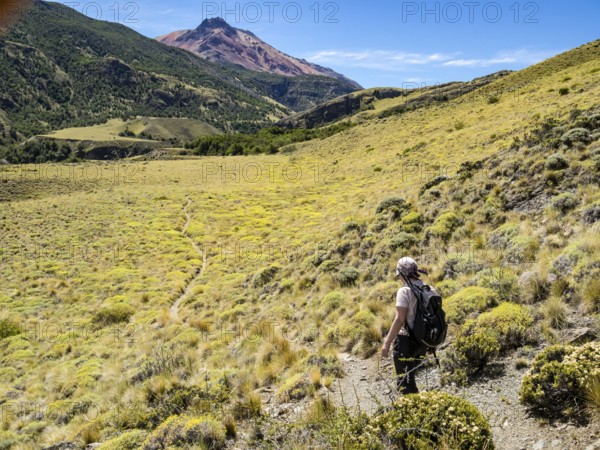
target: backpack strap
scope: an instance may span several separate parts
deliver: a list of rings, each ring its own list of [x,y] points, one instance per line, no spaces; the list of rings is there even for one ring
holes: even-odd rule
[[[405,283],[409,288],[416,299],[416,308],[421,308],[420,294],[417,289],[410,280],[410,278],[406,277],[402,274],[401,276]],[[416,344],[417,340],[415,339],[413,329],[409,325],[407,320],[405,326],[407,330],[412,341]]]

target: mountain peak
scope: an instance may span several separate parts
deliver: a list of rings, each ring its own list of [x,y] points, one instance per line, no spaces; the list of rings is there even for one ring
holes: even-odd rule
[[[232,28],[223,18],[219,17],[214,18],[210,18],[204,19],[197,29],[199,30],[203,30],[223,28]]]
[[[190,30],[181,30],[156,38],[162,43],[187,50],[205,59],[216,63],[243,67],[250,70],[288,76],[323,76],[340,80],[352,90],[361,89],[360,85],[346,78],[342,75],[330,69],[290,56],[271,46],[249,31],[239,29],[231,26],[221,17],[204,19],[196,29]]]

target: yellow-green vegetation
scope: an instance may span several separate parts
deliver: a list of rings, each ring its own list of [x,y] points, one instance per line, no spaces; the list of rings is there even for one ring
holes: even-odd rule
[[[531,411],[548,418],[588,420],[592,417],[589,413],[598,413],[598,377],[600,373],[600,342],[591,342],[580,347],[556,345],[547,348],[537,355],[530,370],[524,377],[520,393],[520,399]]]
[[[394,448],[419,449],[443,448],[462,449],[494,449],[490,425],[478,409],[464,399],[440,392],[428,392],[420,394],[413,394],[400,398],[388,409],[370,419],[363,416],[351,422],[344,434],[340,429],[337,434],[328,430],[329,434],[335,436],[332,448],[352,448],[369,450]]]
[[[409,253],[432,272],[428,280],[445,295],[457,325],[447,354],[459,355],[449,371],[470,381],[490,362],[531,341],[542,317],[540,308],[548,298],[560,298],[574,315],[580,306],[593,318],[598,314],[598,185],[598,116],[600,43],[592,43],[542,64],[492,82],[500,101],[490,103],[486,95],[470,95],[382,118],[372,118],[326,138],[294,144],[294,151],[267,155],[212,157],[183,161],[139,161],[51,165],[51,176],[38,166],[1,166],[0,265],[2,321],[0,388],[2,406],[19,405],[16,414],[4,414],[0,441],[37,448],[63,441],[83,442],[142,439],[141,429],[148,445],[185,446],[197,425],[216,441],[237,428],[243,436],[278,402],[315,402],[316,396],[343,375],[337,355],[342,351],[365,356],[375,354],[392,320],[397,282],[392,271],[399,256]],[[567,75],[572,78],[568,95],[557,93]],[[169,310],[182,297],[175,315]]]
[[[226,430],[223,424],[215,418],[208,416],[197,417],[175,416],[171,416],[164,422],[151,434],[145,440],[142,448],[145,450],[158,450],[173,446],[180,446],[184,444],[193,444],[200,445],[205,448],[218,450],[225,447]]]
[[[104,124],[85,127],[63,129],[50,133],[44,136],[60,140],[73,141],[103,141],[120,140],[124,141],[135,140],[146,140],[167,141],[174,140],[181,143],[196,139],[202,136],[220,134],[221,132],[212,126],[199,120],[182,118],[162,118],[143,117],[125,121],[118,119],[113,119]]]
[[[492,361],[498,356],[506,353],[510,350],[533,343],[538,339],[532,327],[534,320],[527,307],[506,302],[490,311],[482,314],[476,319],[468,320],[458,331],[456,342],[446,361],[448,379],[462,384],[478,374]]]
[[[490,289],[474,286],[464,289],[445,300],[443,306],[446,313],[446,317],[449,322],[458,324],[462,323],[469,314],[476,312],[483,312],[497,303],[498,294]]]

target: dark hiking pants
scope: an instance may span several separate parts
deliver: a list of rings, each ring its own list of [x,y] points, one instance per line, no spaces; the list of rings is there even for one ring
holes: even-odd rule
[[[397,377],[397,389],[404,395],[418,392],[415,377],[416,368],[419,366],[427,352],[426,348],[415,344],[409,336],[398,335],[394,341],[393,352],[393,359]]]

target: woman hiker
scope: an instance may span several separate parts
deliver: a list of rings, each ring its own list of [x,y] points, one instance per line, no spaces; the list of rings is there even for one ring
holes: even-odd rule
[[[393,341],[393,358],[397,379],[398,390],[404,395],[418,392],[414,373],[421,363],[428,350],[425,346],[416,344],[410,336],[408,329],[413,327],[415,318],[417,299],[408,285],[408,281],[416,286],[420,286],[424,283],[420,280],[420,273],[427,274],[427,271],[419,269],[415,260],[409,257],[401,257],[397,264],[395,274],[404,281],[405,285],[398,290],[396,298],[396,314],[381,350],[382,357],[388,357],[391,345]]]

